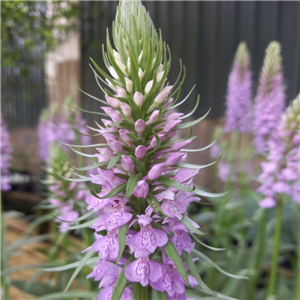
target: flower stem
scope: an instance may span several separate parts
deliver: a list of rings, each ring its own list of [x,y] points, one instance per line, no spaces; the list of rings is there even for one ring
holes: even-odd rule
[[[274,242],[272,258],[272,264],[270,278],[268,292],[267,298],[268,300],[272,300],[276,299],[275,290],[277,273],[278,261],[280,242],[281,228],[282,224],[283,206],[283,199],[279,198],[277,202],[276,213],[276,223],[274,237]]]
[[[216,220],[217,226],[215,235],[213,243],[213,247],[224,246],[220,243],[220,239],[222,236],[222,232],[223,228],[226,228],[225,221],[226,215],[226,207],[229,200],[229,195],[227,194],[222,200],[220,207],[220,209],[216,211]],[[231,133],[230,149],[228,158],[229,162],[229,172],[227,180],[225,183],[225,191],[229,191],[232,186],[232,182],[233,164],[236,153],[239,138],[239,134],[236,130]],[[213,267],[208,277],[208,287],[212,287],[213,282],[215,275],[215,270]],[[223,240],[226,247],[228,246],[228,241],[227,237],[223,234]],[[212,261],[216,261],[218,253],[215,251],[212,256]]]
[[[247,294],[247,298],[245,299],[250,300],[255,299],[254,295],[255,293],[257,282],[258,276],[261,269],[262,260],[263,256],[265,243],[266,229],[266,212],[267,211],[263,210],[259,221],[258,236],[257,236],[255,253],[254,258],[253,267],[251,271],[251,276],[249,282]]]
[[[149,286],[144,287],[139,283],[134,283],[133,286],[134,299],[137,300],[150,300]]]

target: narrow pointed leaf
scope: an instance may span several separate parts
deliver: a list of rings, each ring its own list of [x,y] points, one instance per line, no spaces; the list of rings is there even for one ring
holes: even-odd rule
[[[215,198],[222,197],[228,194],[230,191],[225,192],[221,193],[212,193],[197,189],[196,190],[195,188],[194,193],[200,196],[211,198]]]
[[[121,154],[119,154],[115,156],[109,163],[107,167],[107,169],[110,169],[114,167],[119,160],[121,156]]]
[[[198,119],[187,123],[177,125],[175,128],[175,130],[181,129],[188,128],[191,126],[193,126],[200,122],[204,119],[206,118],[206,117],[209,113],[211,109],[209,109],[207,113],[205,115]]]
[[[124,274],[125,269],[129,263],[133,261],[134,259],[134,255],[132,254],[125,265],[124,266],[116,282],[114,290],[112,294],[111,299],[118,300],[120,300],[121,297],[127,284],[127,279]]]
[[[126,189],[126,193],[125,195],[126,197],[130,197],[132,194],[135,188],[137,183],[140,179],[142,176],[142,174],[138,173],[140,174],[135,174],[131,175],[127,183]]]
[[[94,252],[92,248],[86,253],[86,254],[77,267],[73,273],[64,291],[65,292],[67,291],[73,282],[76,277],[84,266],[85,266],[87,262],[94,254]]]
[[[186,285],[189,285],[188,277],[182,261],[182,260],[179,255],[172,242],[169,240],[167,244],[163,247],[167,255],[173,262],[176,266],[178,271],[183,279]]]
[[[128,229],[129,224],[125,224],[125,225],[119,228],[118,232],[119,250],[117,259],[117,263],[118,263],[122,255],[125,248],[126,237]]]
[[[217,265],[209,258],[204,254],[194,249],[194,250],[191,251],[198,257],[205,260],[219,271],[225,275],[232,278],[237,279],[247,279],[249,278],[245,276],[235,275],[227,272],[222,269]]]
[[[126,184],[127,183],[124,183],[120,185],[115,188],[106,195],[100,198],[103,199],[109,198],[115,196],[120,193],[120,192],[125,190]]]
[[[193,233],[201,235],[205,235],[205,233],[204,233],[197,228],[193,226],[193,225],[188,218],[184,215],[183,216],[181,220],[182,223],[189,229],[191,233]]]
[[[160,179],[159,177],[159,181],[163,184],[168,185],[166,186],[171,186],[183,191],[192,192],[193,190],[175,181],[171,179]]]

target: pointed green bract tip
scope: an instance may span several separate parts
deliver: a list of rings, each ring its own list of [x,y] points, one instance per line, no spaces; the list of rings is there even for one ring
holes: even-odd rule
[[[262,73],[267,77],[265,78],[270,78],[282,71],[281,70],[282,66],[281,65],[282,61],[281,52],[281,44],[276,41],[272,41],[268,46],[266,50],[266,55],[264,61]]]
[[[240,43],[236,52],[235,58],[235,62],[238,62],[241,68],[245,69],[249,67],[250,63],[250,57],[248,49],[246,42],[245,43],[244,41]]]
[[[300,122],[300,91],[299,93],[289,106],[286,111],[282,118],[282,120],[285,124],[286,129],[292,130],[297,129],[299,130]]]

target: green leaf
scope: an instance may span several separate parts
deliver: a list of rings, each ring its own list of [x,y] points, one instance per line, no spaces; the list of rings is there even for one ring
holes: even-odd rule
[[[201,278],[199,274],[196,266],[193,261],[191,256],[185,251],[182,251],[182,255],[183,259],[187,264],[193,277],[195,278],[199,285],[202,289],[210,294],[213,292],[205,285],[205,284]]]
[[[78,171],[84,171],[94,169],[100,167],[106,166],[109,162],[110,161],[104,161],[106,162],[96,163],[95,163],[91,165],[79,168],[72,167]]]
[[[158,182],[159,181],[163,184],[167,185],[169,187],[171,186],[183,191],[192,192],[193,190],[175,181],[171,179],[162,179],[158,178]]]
[[[146,198],[146,200],[150,206],[154,209],[154,211],[160,215],[162,215],[163,214],[160,204],[156,198],[152,194],[148,194]]]
[[[43,271],[48,272],[59,272],[67,270],[78,267],[80,265],[81,261],[77,261],[72,263],[60,266],[49,268],[42,268]],[[99,258],[97,257],[93,258],[90,258],[87,262],[86,260],[85,266],[88,265],[90,265],[98,262],[99,260]]]
[[[163,247],[167,255],[173,262],[176,266],[178,271],[183,279],[186,285],[189,285],[188,277],[182,261],[182,260],[179,255],[172,242],[169,240],[167,244]]]
[[[211,198],[215,198],[222,197],[228,194],[230,191],[225,192],[221,193],[212,193],[197,189],[196,190],[195,188],[194,193],[200,196]]]
[[[88,227],[93,224],[96,219],[92,220],[90,220],[84,223],[77,225],[70,226],[66,229],[68,230],[71,230],[80,229]]]
[[[12,243],[7,247],[7,251],[10,252],[14,251],[15,250],[24,245],[30,244],[32,243],[36,243],[47,240],[51,237],[51,234],[43,234],[45,235],[41,235],[28,238],[24,238]]]
[[[126,183],[122,183],[122,184],[118,186],[111,191],[106,195],[100,198],[100,199],[104,199],[112,197],[118,194],[125,189],[126,185]]]
[[[207,248],[213,251],[223,251],[227,249],[223,248],[218,248],[212,247],[206,244],[201,241],[193,234],[190,235],[193,237],[194,241],[195,240],[200,244],[206,248]]]
[[[32,283],[29,287],[25,288],[26,282],[27,281],[20,281],[16,280],[11,282],[12,285],[25,292],[36,296],[42,296],[49,293],[53,293],[58,291],[58,288],[55,286],[51,286],[48,284],[40,282],[38,283]],[[51,299],[53,298],[49,298],[47,299]]]
[[[65,293],[71,285],[74,280],[83,267],[85,266],[87,262],[94,254],[94,252],[92,248],[86,254],[83,259],[82,259],[77,267],[73,273],[64,291]]]
[[[194,249],[192,252],[197,255],[200,259],[204,259],[205,260],[210,264],[213,266],[219,271],[225,275],[232,278],[237,279],[248,279],[248,277],[244,276],[235,275],[227,272],[222,269],[217,265],[209,258],[204,254]]]
[[[181,220],[182,223],[189,229],[191,233],[193,233],[201,235],[205,235],[205,233],[204,233],[195,227],[194,226],[190,221],[186,215],[183,215],[183,216]]]
[[[200,122],[204,119],[206,118],[206,117],[209,113],[211,109],[209,109],[207,113],[203,116],[196,120],[186,123],[177,125],[174,130],[182,129],[187,128],[188,128],[195,125]]]
[[[114,167],[115,165],[119,160],[121,156],[121,154],[117,154],[109,163],[107,167],[107,169],[110,169]]]
[[[128,229],[129,224],[125,224],[125,225],[119,228],[118,232],[119,250],[117,259],[116,263],[117,261],[117,265],[123,253],[125,247],[126,237],[126,236]]]
[[[152,298],[150,299],[161,300],[167,300],[167,293],[165,292],[160,292],[154,289],[152,289]]]
[[[191,112],[179,118],[179,119],[183,120],[181,119],[185,119],[191,116],[197,109],[199,105],[200,99],[200,95],[198,95],[197,99],[196,104]]]
[[[181,149],[182,152],[200,152],[208,149],[214,145],[217,141],[218,139],[214,140],[213,142],[206,146],[202,148],[194,149]]]
[[[204,165],[198,165],[183,163],[178,163],[177,166],[184,168],[192,169],[196,169],[198,170],[206,168],[211,166],[218,162],[220,160],[221,156],[218,159],[211,163]]]
[[[137,183],[140,179],[142,176],[142,175],[140,172],[139,174],[135,174],[131,175],[127,183],[126,190],[125,198],[126,197],[130,197],[132,194],[135,188]]]
[[[126,268],[128,264],[132,262],[134,259],[134,255],[132,254],[125,265],[124,266],[116,282],[114,290],[112,294],[111,299],[118,300],[120,299],[122,295],[127,284],[127,279],[124,275],[125,268]]]
[[[50,214],[47,214],[37,218],[37,219],[30,223],[30,224],[24,233],[27,235],[31,233],[33,229],[40,225],[41,224],[42,224],[48,221],[53,220],[53,216],[51,212]]]
[[[89,300],[94,298],[97,297],[98,292],[87,291],[77,290],[71,290],[73,291],[68,291],[64,293],[62,292],[47,294],[40,297],[35,298],[36,300],[43,299],[66,299],[76,299],[80,298],[83,299],[87,299]]]

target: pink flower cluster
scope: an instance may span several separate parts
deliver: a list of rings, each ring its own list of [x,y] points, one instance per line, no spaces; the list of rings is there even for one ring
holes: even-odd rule
[[[259,178],[262,184],[259,190],[265,197],[260,203],[261,208],[262,207],[270,208],[275,206],[279,195],[284,194],[289,195],[296,202],[300,204],[300,170],[299,166],[300,156],[300,130],[299,126],[300,106],[300,94],[299,94],[282,118],[277,130],[276,137],[269,142],[269,153],[267,157],[267,161],[262,163],[262,167],[263,171]]]
[[[49,201],[55,208],[54,212],[56,216],[55,221],[60,224],[59,232],[66,232],[71,222],[76,220],[79,216],[79,208],[75,205],[80,201],[84,201],[89,194],[89,192],[83,183],[73,182],[66,187],[66,182],[55,181],[49,186],[49,190],[51,193]]]
[[[190,253],[194,246],[187,227],[181,222],[183,216],[187,217],[187,207],[190,202],[201,200],[192,192],[184,191],[172,186],[167,186],[165,180],[171,180],[192,191],[193,185],[192,181],[198,170],[181,168],[176,165],[185,161],[186,155],[179,151],[191,140],[173,142],[172,138],[177,132],[176,126],[182,121],[178,119],[182,114],[172,113],[159,118],[159,110],[155,110],[146,118],[133,121],[130,131],[122,126],[125,107],[118,99],[122,92],[122,98],[127,98],[126,91],[118,86],[118,94],[113,99],[106,96],[109,103],[117,103],[114,109],[107,107],[102,108],[112,120],[102,120],[106,127],[98,130],[106,140],[108,147],[98,148],[97,158],[99,163],[107,164],[119,154],[120,159],[111,170],[98,168],[98,175],[91,175],[91,182],[102,187],[101,192],[96,195],[91,195],[87,198],[88,210],[92,210],[99,216],[91,227],[97,232],[107,231],[104,235],[96,234],[97,238],[92,248],[100,257],[99,262],[90,276],[101,281],[100,286],[104,286],[99,295],[99,299],[110,299],[114,285],[121,268],[112,263],[117,261],[119,250],[118,232],[122,226],[128,226],[126,241],[129,253],[133,254],[135,259],[125,267],[125,275],[129,282],[138,282],[143,286],[149,285],[154,289],[168,293],[168,299],[184,299],[185,284],[171,259],[166,257],[163,247],[171,240],[180,256],[183,250]],[[137,178],[131,193],[128,194],[128,184],[132,178]],[[121,299],[130,299],[131,290],[127,286]],[[189,275],[190,285],[197,284],[193,277]],[[167,103],[165,107],[169,106],[173,100],[167,101],[167,93],[163,100]],[[109,196],[116,188],[124,186],[120,191]],[[120,259],[120,265],[126,262],[126,255]],[[142,97],[140,93],[135,93],[133,98]],[[131,111],[130,107],[126,105],[126,110]],[[194,226],[199,226],[189,219]],[[157,254],[159,259],[152,259]]]
[[[40,159],[43,161],[47,161],[49,157],[50,146],[52,142],[61,142],[67,144],[78,144],[85,145],[89,144],[91,140],[89,136],[81,135],[78,141],[77,138],[78,134],[72,129],[74,128],[78,131],[84,134],[88,134],[88,129],[87,129],[85,120],[82,117],[80,113],[76,112],[74,117],[72,112],[65,111],[61,114],[55,113],[49,115],[51,117],[41,118],[38,125],[38,135],[39,143]],[[62,148],[67,152],[71,151],[67,146],[61,145]]]
[[[9,134],[7,130],[6,125],[3,118],[1,113],[0,118],[1,116],[1,189],[2,191],[6,191],[11,189],[11,187],[8,181],[8,177],[7,177],[10,165],[10,161],[12,150],[10,142]]]
[[[226,118],[225,131],[232,131],[236,130],[242,133],[246,133],[252,130],[252,81],[250,67],[250,56],[248,52],[246,44],[243,41],[239,46],[235,58],[232,70],[230,74],[228,83],[227,100]]]
[[[267,151],[268,141],[273,139],[276,135],[276,129],[278,125],[278,122],[285,108],[285,99],[281,58],[280,54],[281,48],[279,42],[271,42],[267,49],[264,63],[259,82],[257,93],[255,98],[254,113],[254,129],[255,137],[254,141],[257,153],[262,154]]]

